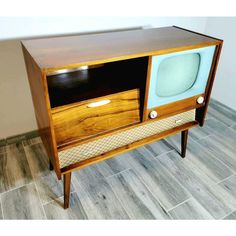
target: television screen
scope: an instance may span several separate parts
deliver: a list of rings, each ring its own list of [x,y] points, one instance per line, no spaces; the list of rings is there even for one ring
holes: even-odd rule
[[[208,79],[210,71],[215,50],[215,46],[206,47],[193,49],[181,51],[176,52],[167,54],[156,55],[152,57],[152,64],[151,69],[149,91],[147,108],[152,108],[160,106],[177,101],[195,96],[204,93]]]
[[[160,64],[157,74],[158,79],[156,85],[156,95],[160,97],[164,97],[176,95],[184,92],[191,88],[194,84],[196,80],[199,68],[200,62],[200,55],[197,53],[191,53],[193,54],[188,54],[175,56],[164,59]]]

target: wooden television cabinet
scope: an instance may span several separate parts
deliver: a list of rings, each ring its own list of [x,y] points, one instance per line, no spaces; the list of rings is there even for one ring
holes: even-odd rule
[[[69,36],[27,40],[22,41],[22,47],[40,135],[50,160],[50,166],[56,173],[59,180],[63,174],[64,180],[64,209],[69,207],[71,172],[141,146],[180,132],[182,133],[182,146],[181,156],[185,158],[188,130],[198,125],[203,126],[223,42],[222,40],[174,26],[169,27],[74,36]],[[148,108],[148,100],[153,99],[149,94],[153,57],[189,50],[201,49],[210,46],[215,46],[204,92],[163,105],[157,106],[152,109]]]

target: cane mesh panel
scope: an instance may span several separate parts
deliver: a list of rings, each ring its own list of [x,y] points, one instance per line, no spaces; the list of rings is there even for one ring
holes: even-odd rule
[[[195,110],[191,110],[159,121],[149,123],[133,128],[102,138],[86,143],[80,145],[66,150],[60,151],[59,154],[60,167],[62,168],[72,164],[77,163],[82,161],[102,154],[120,147],[130,144],[134,142],[145,138],[162,132],[167,130],[184,124],[195,120]]]

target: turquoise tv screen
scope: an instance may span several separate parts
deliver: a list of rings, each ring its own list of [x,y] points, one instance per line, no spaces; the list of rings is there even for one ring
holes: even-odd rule
[[[191,54],[179,55],[164,59],[160,64],[157,74],[158,79],[156,85],[156,95],[160,97],[164,97],[176,95],[184,92],[191,88],[194,84],[196,80],[199,68],[200,62],[200,55],[197,53],[193,53]]]
[[[152,57],[151,71],[148,100],[148,109],[163,105],[184,99],[198,95],[204,93],[208,79],[210,71],[215,50],[215,46],[210,46],[201,48],[193,49],[171,53],[168,54],[156,55]]]

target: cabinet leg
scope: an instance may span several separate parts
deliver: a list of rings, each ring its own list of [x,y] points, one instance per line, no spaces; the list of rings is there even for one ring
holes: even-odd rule
[[[53,170],[53,166],[49,158],[49,169],[52,170]]]
[[[182,131],[181,134],[181,155],[183,159],[186,155],[187,142],[188,136],[188,130],[184,130],[186,131]]]
[[[64,209],[67,209],[69,206],[70,194],[71,178],[71,172],[64,174]]]

